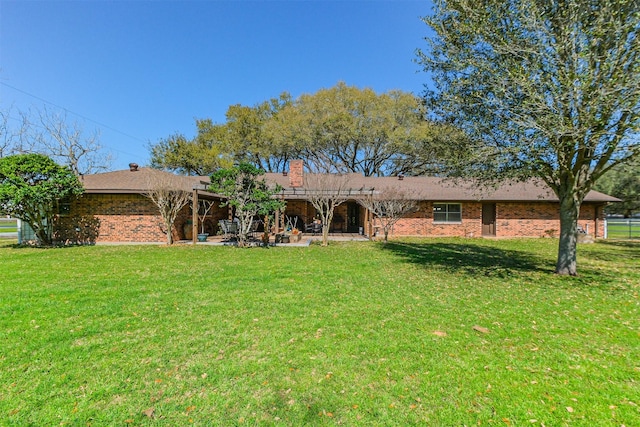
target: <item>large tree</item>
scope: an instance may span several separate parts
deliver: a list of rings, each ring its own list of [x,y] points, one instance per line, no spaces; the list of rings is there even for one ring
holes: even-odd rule
[[[607,213],[623,215],[627,217],[640,213],[640,156],[631,162],[617,165],[604,175],[600,181],[596,184],[595,189],[619,198],[623,201],[609,205],[605,209]]]
[[[83,186],[69,167],[60,166],[48,157],[40,154],[22,154],[8,156],[0,159],[0,212],[22,220],[29,224],[33,230],[40,244],[47,246],[52,244],[54,218],[58,211],[59,203],[65,199],[79,195],[83,192]]]
[[[0,113],[0,157],[4,154],[15,154],[38,153],[44,154],[60,164],[68,166],[77,175],[89,174],[107,170],[111,166],[112,154],[101,145],[98,130],[88,131],[77,121],[70,120],[66,112],[43,108],[25,111],[8,109]],[[18,124],[13,126],[8,126],[6,120],[9,116],[13,117]]]
[[[233,154],[235,163],[248,162],[268,172],[280,172],[284,171],[290,159],[297,158],[297,149],[291,141],[278,138],[279,127],[273,132],[275,123],[282,123],[278,118],[280,112],[292,103],[291,96],[285,92],[278,97],[260,103],[252,107],[240,105],[232,105],[227,109],[225,126],[226,130],[224,141],[227,151]]]
[[[426,39],[430,48],[418,51],[418,60],[433,79],[434,89],[426,93],[426,102],[436,117],[463,129],[472,137],[474,153],[470,162],[456,160],[454,164],[464,173],[492,179],[539,177],[555,192],[560,202],[560,234],[556,273],[576,275],[577,220],[583,199],[600,177],[614,165],[628,161],[640,152],[638,133],[640,126],[640,10],[638,0],[534,0],[528,1],[482,0],[436,0],[433,15],[423,18],[435,33]]]
[[[362,89],[339,82],[335,87],[320,90],[313,94],[304,94],[295,100],[287,93],[252,106],[232,105],[227,109],[225,124],[215,124],[209,119],[197,120],[197,137],[192,141],[179,134],[163,140],[151,147],[152,165],[184,173],[199,172],[229,165],[220,164],[221,155],[236,164],[245,162],[270,172],[284,172],[290,159],[303,159],[308,166],[331,164],[337,169],[373,176],[404,174],[418,174],[432,171],[443,151],[448,153],[452,140],[461,140],[464,136],[458,129],[446,124],[438,124],[425,120],[425,111],[422,100],[412,94],[396,90],[380,94],[370,89]]]
[[[207,119],[195,121],[199,132],[195,138],[189,139],[181,134],[175,134],[161,140],[150,147],[151,161],[152,167],[189,175],[207,176],[222,167],[231,166],[230,157],[224,153],[225,149],[222,144],[220,134],[225,131]]]
[[[412,172],[416,169],[415,160],[427,164],[431,162],[436,151],[434,125],[425,120],[425,112],[421,100],[412,94],[396,90],[380,94],[368,88],[362,89],[341,83],[331,88],[322,89],[315,93],[302,95],[279,113],[277,124],[270,129],[276,140],[294,141],[299,157],[312,167],[329,163],[338,169],[370,176],[381,176]]]

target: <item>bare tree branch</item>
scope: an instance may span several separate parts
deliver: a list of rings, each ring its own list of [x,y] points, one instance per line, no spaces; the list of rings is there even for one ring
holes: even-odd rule
[[[349,197],[350,191],[348,175],[344,174],[318,173],[305,174],[304,179],[307,199],[315,208],[322,221],[322,246],[327,246],[329,229],[331,223],[333,219],[335,208],[346,201]]]
[[[171,245],[173,241],[172,233],[174,222],[182,208],[190,202],[191,198],[191,193],[182,189],[181,184],[180,177],[162,171],[150,170],[150,176],[147,185],[148,190],[144,195],[150,199],[158,208],[162,218],[167,237],[167,244]]]
[[[99,133],[96,129],[90,133],[85,132],[81,124],[77,122],[70,122],[65,112],[59,113],[44,108],[36,111],[4,110],[0,112],[0,157],[9,154],[21,154],[38,153],[46,155],[60,164],[69,166],[76,176],[108,170],[111,164],[112,156],[99,142]],[[10,118],[19,122],[17,126],[10,126],[8,122]]]
[[[375,221],[379,222],[384,234],[384,241],[388,242],[388,235],[398,221],[409,214],[416,211],[418,206],[417,201],[410,199],[410,197],[402,191],[394,188],[390,187],[375,191],[368,195],[358,200],[361,205],[370,211],[376,216]]]

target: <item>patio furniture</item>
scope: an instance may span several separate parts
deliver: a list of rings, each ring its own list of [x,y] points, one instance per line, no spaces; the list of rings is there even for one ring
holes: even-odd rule
[[[262,221],[258,220],[253,220],[249,233],[249,237],[252,239],[258,240],[260,237],[261,233],[259,232],[259,228],[262,223]]]
[[[234,221],[226,220],[220,220],[219,225],[222,231],[223,231],[224,239],[229,240],[233,238],[237,238],[238,232],[238,225]]]
[[[322,224],[318,222],[313,222],[305,225],[305,233],[311,233],[314,235],[321,233],[322,233]]]

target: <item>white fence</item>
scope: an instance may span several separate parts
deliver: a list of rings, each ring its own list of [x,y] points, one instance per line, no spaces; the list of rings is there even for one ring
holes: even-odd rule
[[[640,239],[640,218],[607,218],[605,221],[605,238],[612,239]]]

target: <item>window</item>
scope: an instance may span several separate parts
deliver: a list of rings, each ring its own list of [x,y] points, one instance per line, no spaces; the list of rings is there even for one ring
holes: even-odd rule
[[[434,222],[442,222],[461,223],[461,204],[457,203],[434,203],[433,208],[433,214]]]

